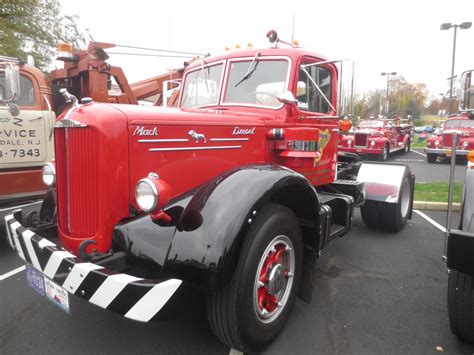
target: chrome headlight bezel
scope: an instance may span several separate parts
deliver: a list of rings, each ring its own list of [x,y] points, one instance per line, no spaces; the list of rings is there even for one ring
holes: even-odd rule
[[[151,179],[147,177],[142,179],[137,182],[135,190],[135,199],[139,208],[145,212],[152,212],[157,208],[158,204],[158,200],[159,196],[158,191],[154,183]],[[149,191],[146,195],[142,194],[141,196],[139,195],[141,186]],[[144,201],[145,198],[150,198],[151,196],[151,201]],[[141,193],[145,192],[143,189]]]
[[[55,185],[56,177],[56,172],[54,164],[50,163],[46,163],[42,168],[42,179],[44,183],[46,186],[51,187]]]

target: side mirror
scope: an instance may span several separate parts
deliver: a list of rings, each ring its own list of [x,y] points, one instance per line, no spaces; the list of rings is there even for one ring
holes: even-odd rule
[[[282,103],[290,105],[295,104],[299,101],[294,97],[294,96],[291,91],[284,91],[277,96],[278,101],[282,102]]]
[[[5,85],[3,94],[0,100],[3,103],[17,101],[20,97],[20,83],[19,66],[8,63],[5,67],[4,74],[5,72]]]
[[[6,103],[8,109],[12,116],[18,116],[20,113],[20,107],[16,104],[11,102],[7,102],[9,103]]]
[[[459,107],[461,111],[474,111],[474,81],[472,80],[474,75],[474,70],[470,70],[462,73],[461,78],[461,82],[459,96]]]

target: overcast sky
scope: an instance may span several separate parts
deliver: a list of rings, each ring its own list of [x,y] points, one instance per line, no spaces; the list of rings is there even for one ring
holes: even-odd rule
[[[79,26],[83,29],[88,29],[95,40],[120,44],[214,54],[221,53],[226,46],[233,47],[237,44],[244,46],[249,42],[258,47],[269,47],[265,35],[269,29],[276,29],[282,39],[291,40],[293,13],[295,17],[294,37],[304,47],[333,59],[352,58],[356,63],[356,91],[363,91],[386,87],[386,78],[379,74],[384,71],[395,71],[412,83],[426,83],[434,97],[447,90],[451,67],[453,36],[455,30],[440,31],[439,26],[443,22],[459,23],[467,21],[474,22],[474,0],[397,0],[375,1],[364,0],[274,1],[243,0],[235,1],[153,1],[61,0],[64,14],[79,14]],[[168,67],[180,67],[183,59],[168,59],[112,55],[109,63],[122,67],[131,83],[161,73]],[[474,68],[474,27],[466,30],[458,30],[455,73]]]

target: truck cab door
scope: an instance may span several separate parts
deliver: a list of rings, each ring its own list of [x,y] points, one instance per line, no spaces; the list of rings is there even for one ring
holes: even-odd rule
[[[14,102],[19,106],[20,111],[14,114],[5,106],[0,106],[0,200],[5,199],[11,200],[17,198],[42,194],[46,189],[41,176],[41,167],[53,158],[53,143],[52,130],[55,120],[55,116],[48,99],[46,95],[40,93],[40,87],[34,76],[22,70],[20,76],[20,98]]]
[[[294,86],[293,93],[298,102],[296,105],[297,109],[297,127],[314,127],[319,129],[319,135],[318,148],[320,155],[318,158],[314,159],[312,168],[307,168],[299,172],[303,173],[315,186],[332,182],[335,178],[335,170],[332,165],[337,161],[337,148],[339,137],[338,121],[333,108],[336,107],[337,85],[337,73],[335,67],[331,65],[310,65],[317,63],[320,59],[309,57],[303,57],[300,62]]]

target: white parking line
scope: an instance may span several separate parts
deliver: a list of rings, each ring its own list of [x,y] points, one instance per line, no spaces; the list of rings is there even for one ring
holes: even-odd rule
[[[413,210],[413,212],[415,212],[441,231],[444,232],[446,231],[445,227],[444,227],[425,214],[422,212],[418,210]]]
[[[422,156],[426,157],[426,154],[419,152],[414,149],[410,151],[413,152]]]
[[[243,353],[239,351],[232,348],[231,347],[229,354],[230,355],[243,355]]]
[[[2,275],[0,275],[0,281],[2,281],[24,270],[25,268],[25,266],[21,266]]]

